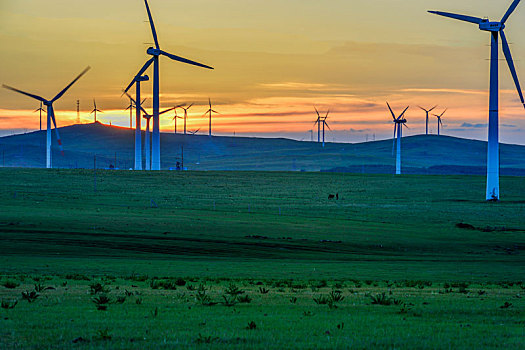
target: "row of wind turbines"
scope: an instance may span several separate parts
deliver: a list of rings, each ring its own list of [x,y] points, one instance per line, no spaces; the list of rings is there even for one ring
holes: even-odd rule
[[[480,30],[490,32],[491,38],[488,138],[486,199],[492,201],[499,200],[500,196],[499,183],[499,82],[498,56],[499,52],[498,41],[501,36],[502,48],[503,52],[522,104],[525,109],[525,103],[506,36],[504,32],[506,22],[519,4],[521,0],[514,0],[500,21],[491,22],[490,19],[438,11],[428,11],[430,13],[478,25]],[[131,87],[135,86],[136,96],[134,106],[136,110],[135,153],[135,169],[142,169],[141,144],[141,113],[153,120],[151,166],[151,170],[160,170],[160,115],[166,111],[160,112],[159,89],[160,70],[159,61],[161,56],[183,63],[206,69],[213,69],[213,67],[175,55],[161,50],[148,2],[144,0],[152,34],[156,47],[149,47],[146,52],[150,57],[134,77],[124,92],[126,94]],[[33,94],[5,85],[3,87],[35,99],[41,102],[40,114],[43,110],[42,105],[46,105],[47,119],[46,167],[51,167],[51,122],[53,122],[60,150],[63,152],[62,144],[56,124],[53,103],[62,97],[70,87],[80,79],[91,67],[87,67],[68,85],[55,96],[49,100],[37,95]],[[141,105],[140,91],[141,83],[149,80],[148,76],[144,74],[152,64],[153,66],[153,111],[151,115],[145,112]],[[394,133],[397,137],[396,173],[400,173],[402,126],[406,124],[406,120],[403,116],[407,109],[396,117],[389,105],[387,104],[392,116],[394,124]],[[324,131],[325,127],[330,129],[327,123],[328,113],[322,118],[316,108],[317,119],[314,125],[318,125],[318,141],[320,141],[320,129],[322,123],[324,144]],[[212,113],[217,113],[212,109],[210,100],[210,107],[208,111],[210,118],[209,132],[211,136],[211,119]],[[438,128],[441,123],[441,114],[438,118]],[[428,133],[428,111],[425,110],[427,114],[427,135]],[[95,104],[94,113],[99,112]],[[149,121],[146,128],[149,129]]]

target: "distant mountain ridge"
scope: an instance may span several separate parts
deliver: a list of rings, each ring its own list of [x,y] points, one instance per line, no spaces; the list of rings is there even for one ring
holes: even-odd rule
[[[386,140],[352,144],[346,143],[327,143],[324,149],[319,143],[277,138],[234,137],[161,133],[161,158],[162,169],[174,168],[177,162],[184,160],[184,166],[189,170],[254,170],[277,171],[326,171],[370,173],[393,173],[395,162],[392,152],[392,140]],[[104,168],[112,166],[122,169],[132,168],[134,161],[134,130],[97,123],[67,126],[59,129],[64,147],[65,155],[61,157],[53,132],[53,166],[63,168],[93,168],[95,154],[97,159],[97,167]],[[418,135],[403,138],[402,148],[404,173],[425,174],[484,174],[486,159],[486,142],[445,136],[429,135]],[[0,137],[0,147],[1,165],[13,167],[45,167],[45,130],[30,133]],[[525,146],[501,144],[500,149],[501,172],[505,175],[525,176]]]

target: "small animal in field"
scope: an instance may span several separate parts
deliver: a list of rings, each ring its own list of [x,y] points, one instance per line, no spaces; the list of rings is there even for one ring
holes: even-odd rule
[[[334,199],[335,197],[335,195],[331,194],[329,194],[328,197],[328,199]]]

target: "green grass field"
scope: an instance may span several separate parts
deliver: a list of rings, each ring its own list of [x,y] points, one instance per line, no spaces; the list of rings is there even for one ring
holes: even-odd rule
[[[484,202],[484,176],[402,176],[267,172],[160,172],[96,171],[96,181],[92,170],[46,170],[1,168],[0,173],[0,297],[3,302],[0,323],[0,348],[361,348],[519,348],[525,346],[525,283],[525,177],[503,177],[501,184],[502,202]],[[94,300],[102,294],[110,298],[106,311],[98,310]],[[105,290],[92,294],[98,282]],[[30,292],[35,290],[39,296],[32,302]],[[234,286],[244,292],[235,297]],[[338,201],[327,196],[338,193]]]

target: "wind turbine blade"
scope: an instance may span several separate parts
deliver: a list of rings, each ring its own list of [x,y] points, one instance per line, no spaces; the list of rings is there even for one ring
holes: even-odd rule
[[[331,131],[333,130],[331,129],[326,121],[324,121],[325,126]]]
[[[159,115],[161,115],[170,111],[174,110],[176,108],[174,107],[167,109],[163,111],[159,112]]]
[[[396,120],[395,114],[394,113],[391,108],[388,102],[386,102],[389,109],[394,120]]]
[[[147,61],[146,62],[129,84],[124,91],[127,92],[136,81],[136,77],[139,77],[143,75],[144,73],[154,61],[154,59],[153,57]]]
[[[155,27],[151,13],[147,0],[145,0],[145,4],[147,11],[149,19],[149,21],[153,37],[157,49],[161,49],[160,48],[158,41],[157,35]]]
[[[513,79],[519,95],[521,102],[525,109],[525,101],[523,95],[515,68],[509,46],[505,35],[503,30],[501,31],[502,45],[503,51]]]
[[[61,139],[59,134],[55,117],[54,110],[54,109],[51,110],[51,114],[52,122],[53,122],[59,148],[63,157],[64,154],[63,148],[62,144]]]
[[[319,113],[316,107],[314,105],[314,108],[318,116],[318,120],[319,119],[321,118]]]
[[[136,105],[136,103],[134,99],[126,92],[123,93]],[[144,114],[149,116],[149,115],[144,109],[141,103],[140,108],[141,110]]]
[[[195,104],[193,103],[191,103],[190,105],[183,109],[188,110]]]
[[[19,93],[27,96],[38,100],[44,103],[47,102],[44,98],[40,97],[40,96],[29,93],[23,91],[10,86],[3,84],[5,85],[1,85],[5,88]]]
[[[325,116],[325,120],[328,116],[330,111],[328,108],[326,115]]]
[[[420,109],[426,112],[430,112],[428,111],[424,108],[420,106],[418,106]]]
[[[514,0],[500,22],[501,22],[503,25],[516,8],[520,1],[521,0]]]
[[[408,105],[405,109],[397,119],[398,120],[400,120],[408,109],[409,109],[409,107]]]
[[[430,109],[429,112],[430,112],[436,108],[438,106],[436,105]]]
[[[217,114],[221,114],[221,113],[214,110],[211,110],[212,112]]]
[[[52,99],[51,102],[53,102],[57,100],[64,95],[65,92],[88,71],[89,71],[91,67],[88,66],[67,86]]]
[[[475,17],[458,14],[451,13],[438,11],[427,11],[430,13],[459,20],[472,23],[479,24],[482,22],[482,18]]]
[[[214,68],[185,58],[171,54],[161,50],[161,54],[173,60],[188,64],[194,65],[197,66],[204,68],[210,69],[214,69]]]

